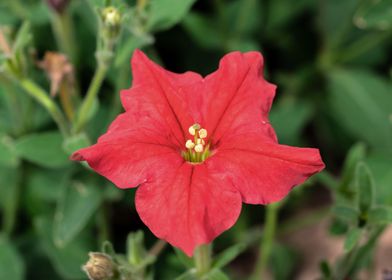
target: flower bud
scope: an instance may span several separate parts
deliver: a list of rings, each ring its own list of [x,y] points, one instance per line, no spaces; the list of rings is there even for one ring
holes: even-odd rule
[[[89,255],[90,259],[88,261],[83,267],[83,269],[87,274],[90,280],[109,280],[114,278],[115,274],[115,266],[112,259],[109,255],[102,253],[90,252]]]
[[[109,6],[111,7],[104,8],[101,12],[101,16],[105,35],[111,38],[116,38],[118,35],[120,30],[121,24],[121,15],[119,11],[114,7]]]
[[[69,0],[47,0],[47,2],[48,6],[52,8],[52,9],[58,13],[62,13],[68,5],[69,4]]]

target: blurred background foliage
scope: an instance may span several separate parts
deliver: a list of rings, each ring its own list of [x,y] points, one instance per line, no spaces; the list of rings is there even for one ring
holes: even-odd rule
[[[293,145],[319,147],[327,169],[299,188],[269,214],[280,216],[275,234],[294,231],[325,218],[329,221],[328,235],[343,236],[345,243],[338,260],[320,262],[319,279],[355,279],[360,271],[372,268],[374,247],[392,217],[392,0],[217,0],[212,1],[180,0],[101,1],[97,0],[0,0],[0,203],[2,228],[0,238],[0,279],[87,279],[80,266],[87,261],[89,251],[104,251],[133,279],[182,279],[193,279],[189,271],[180,276],[193,263],[180,252],[156,247],[155,238],[140,221],[133,204],[134,190],[119,191],[111,183],[79,164],[69,161],[68,157],[74,150],[92,144],[121,110],[118,91],[131,85],[130,58],[135,48],[141,48],[154,60],[174,72],[195,71],[205,75],[215,70],[221,57],[229,51],[261,50],[265,59],[265,74],[268,80],[278,85],[277,95],[270,117],[281,143]],[[246,206],[236,226],[220,236],[214,245],[217,254],[210,279],[244,279],[251,274],[258,255],[258,244],[263,236],[263,206]],[[294,279],[300,266],[301,254],[276,238],[267,254],[268,267],[273,279]],[[300,221],[292,214],[300,211],[306,212]],[[107,243],[101,250],[101,243],[110,239],[116,251]]]

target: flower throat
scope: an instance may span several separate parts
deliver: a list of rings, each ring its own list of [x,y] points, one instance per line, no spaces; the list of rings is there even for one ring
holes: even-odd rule
[[[202,162],[209,157],[210,153],[209,149],[210,145],[208,142],[206,145],[207,130],[203,128],[197,123],[189,127],[188,131],[191,136],[193,136],[192,140],[190,139],[186,141],[185,146],[187,150],[182,152],[182,155],[186,161],[193,163],[198,163]]]

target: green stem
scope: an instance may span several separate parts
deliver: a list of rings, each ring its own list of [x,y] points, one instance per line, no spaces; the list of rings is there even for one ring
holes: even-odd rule
[[[108,67],[103,64],[99,64],[98,68],[97,68],[84,100],[79,110],[79,113],[76,120],[74,127],[74,131],[77,133],[81,131],[87,122],[93,106],[95,100],[96,100],[97,96],[107,72]]]
[[[74,65],[76,61],[76,48],[74,42],[75,42],[73,34],[72,21],[69,14],[66,9],[64,12],[60,13],[53,11],[52,14],[52,28],[56,39],[57,45],[63,53],[64,52],[68,56]]]
[[[274,238],[276,230],[278,212],[280,204],[276,203],[272,203],[266,207],[266,218],[265,225],[261,242],[259,250],[259,256],[256,262],[256,265],[251,279],[257,280],[261,279],[266,269],[272,249],[272,247],[274,242]]]
[[[198,276],[200,280],[204,274],[205,275],[210,269],[211,263],[211,245],[206,244],[204,245],[200,245],[196,250],[194,255],[194,259],[197,276]]]
[[[66,119],[61,111],[54,101],[53,101],[45,91],[31,80],[24,78],[18,81],[19,85],[31,96],[43,106],[47,110],[54,120],[58,126],[61,132],[65,136],[69,135],[68,129],[68,125]]]

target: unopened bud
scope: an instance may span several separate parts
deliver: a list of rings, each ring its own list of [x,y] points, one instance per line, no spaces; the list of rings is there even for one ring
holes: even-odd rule
[[[207,136],[207,130],[205,129],[200,129],[199,133],[199,137],[202,138],[206,138]]]
[[[115,274],[115,266],[112,259],[109,255],[102,253],[90,252],[89,255],[90,259],[88,261],[83,267],[83,269],[87,274],[90,280],[109,280],[114,278]]]
[[[194,148],[195,151],[199,153],[200,153],[201,151],[202,153],[204,148],[202,144],[197,144]]]
[[[102,16],[104,24],[108,26],[115,27],[120,25],[121,21],[121,16],[119,12],[116,8],[112,7],[106,7],[102,12]]]
[[[47,2],[48,6],[52,8],[52,9],[58,13],[62,13],[68,5],[70,1],[68,0],[47,0]]]
[[[185,148],[191,149],[195,147],[195,145],[192,140],[187,140],[185,146],[187,147]]]

